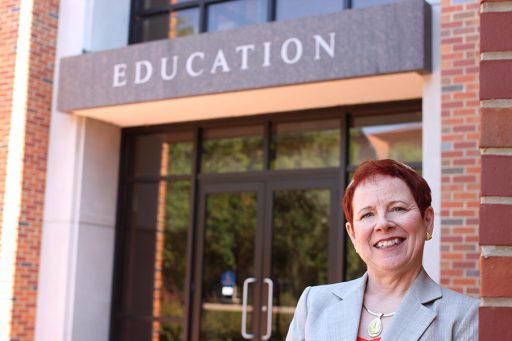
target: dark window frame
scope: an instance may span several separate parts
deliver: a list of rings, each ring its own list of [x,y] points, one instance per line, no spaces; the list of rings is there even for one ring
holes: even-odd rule
[[[187,180],[191,181],[190,202],[189,234],[187,244],[187,269],[185,283],[187,288],[185,304],[184,333],[191,336],[192,314],[191,310],[194,294],[195,254],[194,249],[196,241],[198,224],[197,220],[199,205],[198,200],[200,183],[224,182],[228,179],[237,182],[250,181],[255,178],[285,178],[289,176],[298,176],[330,173],[338,177],[339,188],[345,188],[349,174],[354,171],[355,166],[348,163],[349,140],[352,117],[385,117],[391,114],[410,114],[411,119],[404,120],[411,123],[419,120],[411,118],[419,112],[421,121],[421,99],[405,101],[348,106],[322,109],[314,109],[297,112],[276,113],[238,118],[230,118],[129,128],[122,129],[121,155],[117,211],[111,317],[110,340],[118,340],[120,322],[128,320],[167,321],[175,321],[175,318],[144,316],[133,314],[128,315],[118,311],[122,301],[123,275],[122,265],[126,249],[125,240],[126,236],[125,229],[127,218],[126,209],[131,201],[131,186],[136,183]],[[327,168],[274,170],[270,169],[270,150],[273,125],[278,123],[316,121],[324,119],[340,119],[340,166]],[[264,169],[260,171],[235,173],[205,174],[200,172],[200,160],[203,130],[209,128],[246,126],[247,125],[262,125],[264,129]],[[133,155],[131,151],[131,143],[135,136],[159,133],[171,133],[176,132],[193,131],[193,140],[192,175],[177,175],[133,176]],[[342,267],[340,275],[329,277],[337,281],[346,279],[347,259],[346,255],[348,238],[343,235],[342,244],[334,258],[341,260]],[[418,170],[422,169],[421,161],[407,164]],[[342,209],[338,222],[339,228],[343,229],[344,219]],[[328,264],[329,271],[338,271],[338,264]],[[338,190],[338,202],[342,203],[343,191]]]
[[[129,44],[142,43],[142,31],[137,29],[138,23],[140,21],[150,17],[167,13],[177,10],[182,10],[195,8],[199,8],[199,34],[207,32],[208,18],[207,19],[208,9],[207,11],[208,6],[213,4],[230,2],[235,0],[192,0],[181,3],[172,4],[170,3],[164,6],[147,9],[143,8],[143,0],[132,0],[131,7],[129,34]],[[267,14],[266,23],[276,21],[276,2],[279,0],[267,0]],[[350,9],[352,6],[352,0],[337,0],[343,4],[343,10]]]

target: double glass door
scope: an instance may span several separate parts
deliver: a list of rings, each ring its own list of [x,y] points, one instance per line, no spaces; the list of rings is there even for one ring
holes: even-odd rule
[[[341,253],[342,232],[339,227],[338,194],[336,177],[325,177],[314,180],[307,178],[283,178],[240,182],[232,181],[201,184],[199,193],[197,249],[195,254],[196,274],[192,313],[192,340],[226,341],[233,340],[284,340],[300,294],[306,286],[337,280],[341,277],[341,262],[335,261]]]

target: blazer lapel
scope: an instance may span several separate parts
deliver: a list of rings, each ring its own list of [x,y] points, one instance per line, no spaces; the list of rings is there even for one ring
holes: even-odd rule
[[[435,300],[443,296],[440,286],[433,281],[423,269],[404,298],[389,327],[382,335],[382,341],[414,341],[418,340],[435,318],[437,314],[435,312],[424,306],[424,304]]]
[[[367,275],[366,273],[361,277],[354,281],[352,287],[344,290],[333,290],[332,293],[342,300],[333,306],[331,325],[333,333],[333,339],[339,341],[355,341],[357,337],[362,306],[364,293],[367,280]]]

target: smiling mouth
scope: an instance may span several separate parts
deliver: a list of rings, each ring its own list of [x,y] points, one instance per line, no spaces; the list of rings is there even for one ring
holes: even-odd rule
[[[402,243],[405,240],[402,238],[393,238],[395,239],[390,239],[377,242],[374,246],[377,248],[382,249],[384,249],[389,248]]]

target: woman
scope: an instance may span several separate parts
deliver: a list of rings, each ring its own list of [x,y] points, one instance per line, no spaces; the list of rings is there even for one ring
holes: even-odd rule
[[[432,238],[434,213],[431,204],[430,188],[424,179],[408,166],[392,160],[366,161],[358,167],[346,191],[343,204],[346,220],[346,229],[356,250],[367,266],[367,271],[361,278],[347,282],[306,288],[300,299],[287,336],[287,341],[350,341],[363,340],[402,341],[425,340],[477,340],[478,328],[478,300],[466,296],[441,287],[432,280],[422,267],[424,243]]]

